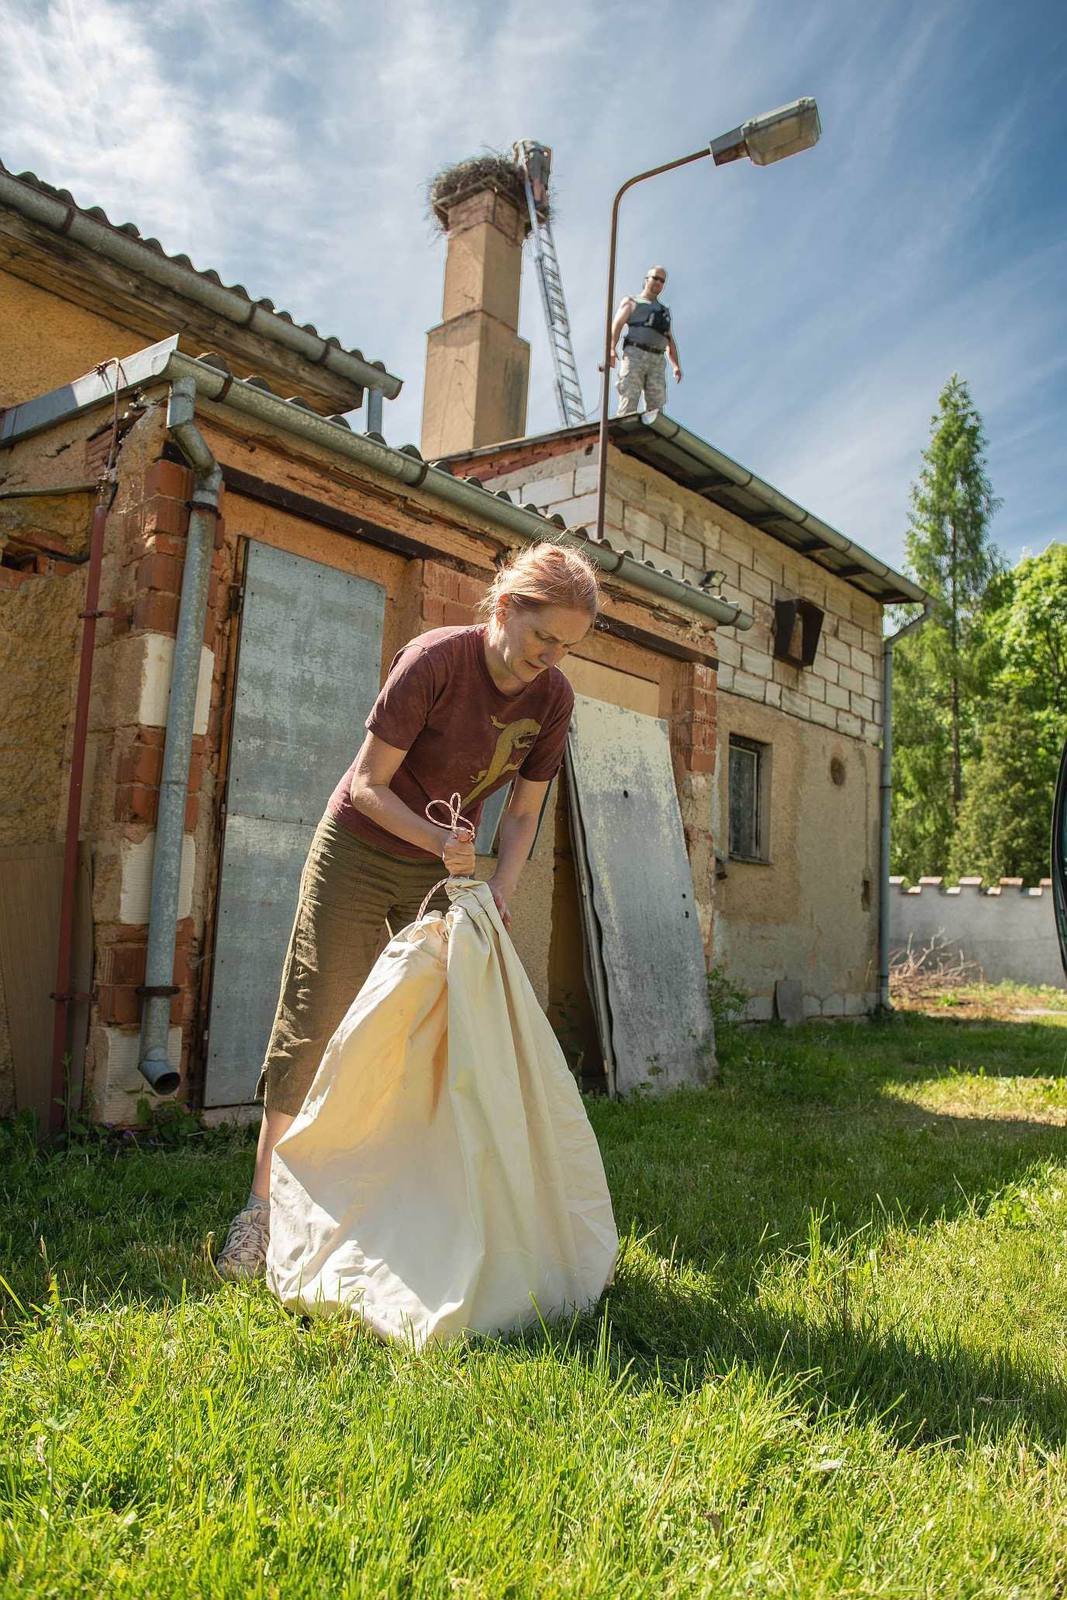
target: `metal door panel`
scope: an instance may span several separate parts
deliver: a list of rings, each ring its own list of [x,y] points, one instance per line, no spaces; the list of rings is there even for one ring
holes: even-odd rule
[[[227,818],[223,890],[219,905],[207,1067],[205,1104],[212,1105],[245,1103],[252,1098],[276,1006],[282,965],[293,921],[301,871],[314,830],[312,826],[237,816]]]
[[[382,587],[309,560],[253,542],[249,549],[243,604],[233,742],[227,801],[230,812],[316,824],[339,776],[351,761],[363,737],[363,723],[379,687],[384,596]]]
[[[248,550],[234,708],[205,1079],[205,1106],[247,1104],[252,1098],[277,1000],[280,975],[295,909],[299,879],[309,843],[332,789],[362,741],[364,722],[379,688],[385,592],[379,585],[252,541]]]
[[[611,1047],[617,1091],[622,1094],[641,1088],[654,1092],[707,1082],[714,1069],[714,1031],[707,989],[706,967],[672,766],[667,723],[661,720],[578,695],[570,737],[571,764],[580,812],[584,848],[597,927],[586,930],[594,960],[598,941],[611,1019]]]

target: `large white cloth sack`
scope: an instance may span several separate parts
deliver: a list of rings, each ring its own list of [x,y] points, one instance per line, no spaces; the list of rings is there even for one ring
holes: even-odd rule
[[[449,886],[450,911],[417,920],[391,940],[331,1040],[299,1116],[279,1142],[273,1157],[267,1281],[284,1305],[314,1314],[346,1307],[381,1335],[420,1346],[470,1331],[498,1332],[594,1304],[611,1278],[618,1241],[601,1158],[575,1083],[485,883],[464,880]]]

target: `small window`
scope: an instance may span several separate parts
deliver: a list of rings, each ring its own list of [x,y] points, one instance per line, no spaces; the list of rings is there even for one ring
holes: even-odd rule
[[[729,850],[732,858],[753,861],[767,861],[769,857],[769,818],[770,746],[731,735],[729,746]]]

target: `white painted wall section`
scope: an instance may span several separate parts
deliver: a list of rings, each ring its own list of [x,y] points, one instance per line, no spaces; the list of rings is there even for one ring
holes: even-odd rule
[[[119,1126],[134,1126],[137,1122],[138,1101],[145,1098],[152,1107],[171,1098],[156,1095],[138,1070],[140,1031],[107,1026],[99,1030],[96,1039],[97,1066],[94,1081],[95,1110],[98,1121]],[[169,1063],[176,1070],[180,1069],[182,1036],[180,1027],[171,1027],[168,1032],[167,1050]]]
[[[126,925],[148,924],[149,915],[151,880],[155,840],[155,831],[139,841],[123,840],[121,844],[119,920]],[[195,841],[191,835],[185,835],[183,839],[178,911],[179,920],[191,915],[196,855]]]
[[[175,640],[164,634],[150,633],[145,635],[141,669],[138,721],[145,726],[164,727],[166,723],[172,672]],[[194,723],[194,735],[203,735],[207,731],[214,663],[214,653],[202,645]]]

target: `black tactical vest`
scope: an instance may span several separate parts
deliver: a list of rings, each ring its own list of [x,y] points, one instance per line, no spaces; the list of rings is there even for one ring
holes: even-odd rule
[[[627,329],[624,345],[633,345],[659,352],[666,351],[671,327],[671,315],[669,309],[660,302],[637,300],[627,322]]]

